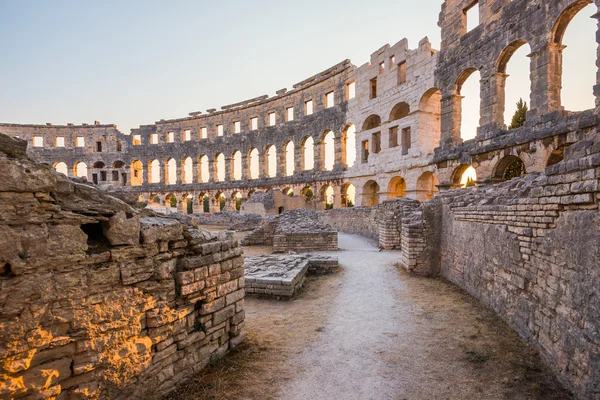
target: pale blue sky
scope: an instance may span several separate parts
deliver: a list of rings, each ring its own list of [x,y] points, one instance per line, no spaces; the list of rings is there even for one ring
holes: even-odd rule
[[[0,121],[19,123],[92,123],[95,119],[105,123],[116,123],[122,131],[161,119],[185,117],[188,112],[215,108],[264,94],[273,95],[277,89],[288,87],[347,58],[360,65],[368,61],[370,54],[386,43],[392,44],[406,36],[413,49],[425,35],[439,49],[439,30],[437,23],[441,0],[383,0],[370,5],[363,0],[308,0],[297,2],[267,0],[214,2],[181,0],[162,1],[142,0],[108,0],[93,2],[70,0],[40,1],[0,0],[0,91]],[[587,50],[567,49],[576,53],[577,77],[593,76],[595,49]],[[573,27],[574,37],[590,37],[589,43],[594,44],[593,22],[584,17],[583,23]],[[579,101],[590,97],[589,93],[576,90],[574,97]],[[517,88],[522,91],[529,83],[521,81]],[[476,120],[470,114],[466,119]]]

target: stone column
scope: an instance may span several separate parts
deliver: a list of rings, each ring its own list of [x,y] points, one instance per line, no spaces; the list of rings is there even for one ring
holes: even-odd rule
[[[335,155],[334,162],[334,170],[342,169],[347,167],[346,153],[345,148],[345,134],[343,133],[338,137],[334,138]]]
[[[494,123],[498,127],[505,128],[505,92],[506,82],[508,75],[504,73],[497,72],[491,76],[488,82],[489,90],[489,97],[486,99],[485,104],[486,109],[485,114],[487,119],[489,112],[490,123]]]
[[[294,160],[295,164],[294,173],[295,174],[299,173],[303,171],[304,161],[304,156],[301,145],[299,145],[294,147]]]
[[[192,212],[195,213],[203,213],[203,198],[201,198],[196,195],[195,194],[192,200]]]
[[[187,214],[187,201],[184,206],[183,196],[182,196],[178,198],[177,197],[176,195],[177,201],[177,212],[181,214]]]
[[[234,177],[234,171],[233,158],[231,157],[225,157],[225,181],[230,182],[235,180]]]
[[[259,172],[259,179],[263,179],[267,178],[267,170],[268,156],[266,151],[258,154]]]
[[[192,163],[192,183],[198,183],[199,181],[199,176],[198,172],[199,164],[197,161],[198,160],[193,160]]]
[[[333,186],[334,192],[333,207],[334,209],[341,208],[342,206],[342,190],[341,186]]]
[[[217,169],[217,164],[214,159],[209,159],[208,163],[209,167],[209,176],[210,174],[209,181],[210,183],[218,182]]]
[[[218,212],[219,210],[219,205],[215,196],[209,195],[209,212],[210,214],[214,214]]]
[[[165,184],[166,184],[166,173],[167,163],[163,164],[161,168],[159,168],[160,178],[160,183]]]
[[[537,116],[555,111],[562,111],[561,101],[562,73],[562,52],[565,46],[555,43],[551,43],[542,49],[531,54],[532,64],[532,79],[531,108],[527,116]]]
[[[181,160],[174,159],[176,164],[176,183],[177,185],[181,185],[183,180],[182,177],[184,170]]]
[[[242,154],[242,181],[246,181],[250,179],[250,164],[249,166],[250,158],[247,154]]]
[[[235,207],[232,205],[232,201],[231,197],[225,197],[225,206],[223,211],[235,211]]]
[[[462,118],[462,96],[454,94],[454,95],[443,96],[441,103],[441,146],[446,147],[462,143],[461,137],[460,139]]]
[[[314,150],[314,170],[317,171],[323,171],[324,169],[324,142],[320,139],[319,142],[315,142],[313,152]]]
[[[279,177],[278,178],[286,176],[286,162],[287,164],[285,148],[282,147],[278,153],[277,151],[277,156],[276,177]]]

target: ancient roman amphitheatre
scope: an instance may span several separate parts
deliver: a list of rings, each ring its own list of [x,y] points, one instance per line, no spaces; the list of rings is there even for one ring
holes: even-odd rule
[[[588,109],[573,111],[563,105],[566,69],[564,36],[577,16],[585,14],[597,25],[599,0],[444,0],[439,14],[442,43],[438,51],[426,37],[411,49],[406,39],[378,48],[362,66],[346,60],[278,92],[122,132],[113,124],[0,124],[0,230],[0,399],[600,399],[600,84],[585,89],[597,97]],[[511,121],[505,93],[515,53],[528,48],[530,106]],[[478,127],[471,132],[464,126],[468,81],[479,86]]]

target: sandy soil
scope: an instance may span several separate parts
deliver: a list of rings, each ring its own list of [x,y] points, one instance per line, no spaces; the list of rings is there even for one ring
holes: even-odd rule
[[[394,252],[381,252],[369,241],[358,236],[340,234],[341,251],[336,253],[344,270],[333,276],[308,279],[303,290],[295,300],[285,302],[248,298],[246,302],[246,329],[248,340],[225,359],[213,365],[190,383],[181,387],[170,399],[486,399],[566,399],[570,398],[539,360],[537,354],[526,346],[504,322],[456,287],[440,279],[429,279],[409,276],[396,266],[398,254]]]

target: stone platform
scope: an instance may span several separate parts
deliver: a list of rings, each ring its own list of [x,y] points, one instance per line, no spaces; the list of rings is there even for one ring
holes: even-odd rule
[[[265,255],[253,257],[245,257],[245,274],[246,294],[279,299],[291,299],[302,288],[306,276],[310,274],[321,275],[337,272],[339,266],[337,258],[319,255]]]

